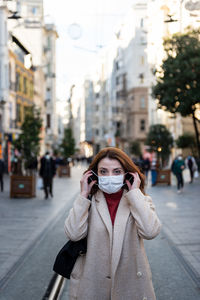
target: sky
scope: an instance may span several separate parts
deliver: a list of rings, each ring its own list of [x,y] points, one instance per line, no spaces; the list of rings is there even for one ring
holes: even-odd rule
[[[101,48],[108,46],[114,37],[114,33],[116,32],[117,25],[121,23],[125,15],[127,14],[135,0],[75,0],[71,1],[63,0],[44,0],[44,13],[46,22],[53,22],[56,26],[59,37],[57,41],[57,53],[56,57],[57,61],[57,97],[61,100],[66,100],[69,95],[71,85],[76,82],[89,72],[97,59],[97,55]],[[74,40],[74,32],[79,34],[79,38]],[[71,24],[78,24],[78,26],[74,28]]]

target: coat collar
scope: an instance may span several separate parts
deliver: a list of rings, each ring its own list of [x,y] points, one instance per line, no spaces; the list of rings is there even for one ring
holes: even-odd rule
[[[112,277],[114,277],[119,261],[122,249],[125,231],[128,218],[130,213],[130,209],[127,202],[125,198],[126,191],[124,191],[121,199],[119,204],[115,219],[114,228],[112,225],[111,219],[105,198],[102,192],[100,191],[99,190],[95,196],[95,199],[97,203],[97,209],[108,231],[110,239],[110,249],[112,249],[111,258]]]

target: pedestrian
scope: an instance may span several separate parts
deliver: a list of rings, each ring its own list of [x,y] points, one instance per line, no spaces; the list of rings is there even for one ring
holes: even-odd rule
[[[157,173],[159,168],[159,164],[157,158],[153,158],[151,162],[151,176],[152,186],[155,186],[156,185],[157,177]]]
[[[137,158],[137,161],[133,161],[136,166],[138,166],[140,171],[144,174],[145,173],[144,166],[144,160],[142,156],[140,156],[138,160]]]
[[[4,188],[3,173],[4,175],[4,163],[3,159],[0,159],[0,178],[1,192],[3,192]]]
[[[143,239],[152,239],[158,235],[161,225],[154,208],[151,197],[144,193],[144,176],[139,169],[123,151],[117,148],[111,147],[103,149],[96,155],[86,171],[84,173],[80,182],[80,194],[75,201],[73,207],[70,211],[65,223],[65,231],[67,236],[70,240],[77,241],[87,236],[87,251],[85,256],[82,255],[78,257],[70,277],[69,295],[69,299],[86,300],[113,300],[132,299],[136,300],[147,299],[156,300],[151,278],[151,273],[144,247]]]
[[[146,178],[147,183],[148,181],[148,174],[150,169],[151,163],[150,165],[150,161],[148,157],[146,157],[143,162],[144,173]]]
[[[190,183],[194,182],[193,181],[194,175],[194,173],[198,168],[194,157],[190,155],[189,154],[185,160],[185,166],[189,169],[190,173]]]
[[[40,167],[40,171],[39,173],[40,175],[43,179],[43,184],[45,195],[45,199],[48,199],[50,193],[51,197],[53,197],[53,177],[55,176],[56,172],[55,162],[53,158],[51,157],[49,152],[47,150],[46,155],[41,158]]]
[[[182,157],[182,155],[178,155],[174,160],[172,164],[172,165],[171,169],[174,175],[176,176],[177,180],[177,192],[180,193],[182,192],[184,185],[183,175],[182,173],[185,167],[184,161]]]

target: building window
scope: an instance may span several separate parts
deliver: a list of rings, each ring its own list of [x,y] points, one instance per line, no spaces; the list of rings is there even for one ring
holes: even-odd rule
[[[146,107],[145,98],[142,96],[140,99],[140,108],[145,108]]]
[[[24,80],[23,88],[24,86],[24,93],[26,96],[27,92],[27,78],[25,76],[23,80]]]
[[[121,91],[117,91],[116,94],[116,99],[120,99],[121,97]]]
[[[145,131],[145,120],[141,119],[143,120],[140,120],[140,131]]]
[[[49,114],[47,114],[47,128],[51,128],[51,115]]]
[[[34,92],[34,88],[33,83],[31,80],[29,83],[29,93],[30,99],[33,99]]]
[[[146,37],[142,36],[140,40],[141,40],[141,45],[146,45],[147,43]]]
[[[140,82],[140,83],[144,83],[144,74],[142,73],[139,74]]]
[[[51,65],[52,64],[48,63],[47,68],[48,72],[47,70],[48,74],[48,76],[51,72]]]
[[[120,76],[116,77],[116,85],[119,85],[120,81],[119,77]]]
[[[39,9],[39,7],[35,6],[29,6],[29,10],[30,14],[35,16],[38,15]]]
[[[19,91],[23,93],[24,89],[23,84],[24,86],[24,82],[22,74],[20,74],[19,79]]]
[[[116,107],[112,107],[112,113],[116,113]]]
[[[143,28],[144,26],[144,21],[143,17],[140,21],[140,27]]]
[[[48,49],[51,49],[51,38],[52,37],[48,36],[47,43]]]
[[[141,60],[141,65],[144,65],[144,56],[141,56],[140,62]]]
[[[123,63],[121,59],[117,61],[116,62],[116,70],[118,70],[122,68]]]
[[[16,116],[17,122],[21,122],[22,120],[22,116],[21,111],[22,113],[21,106],[18,102],[17,104],[16,111]]]
[[[18,72],[16,72],[16,76],[15,87],[15,91],[19,91],[19,80],[20,76]]]

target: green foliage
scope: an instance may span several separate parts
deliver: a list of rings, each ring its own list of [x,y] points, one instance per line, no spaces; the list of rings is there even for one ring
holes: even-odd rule
[[[184,133],[183,135],[179,136],[177,140],[176,139],[176,144],[178,148],[183,149],[187,149],[185,148],[191,149],[192,154],[196,156],[197,149],[196,145],[195,136],[190,133]]]
[[[179,136],[177,140],[176,139],[176,143],[178,147],[179,148],[183,149],[187,148],[191,148],[193,145],[193,148],[196,144],[195,142],[195,138],[192,134],[188,133],[184,133],[183,135]]]
[[[192,116],[194,120],[194,124],[198,148],[199,146],[199,138],[198,129],[195,122],[199,122],[195,116],[195,112],[200,101],[200,50],[199,29],[182,34],[174,34],[171,38],[164,41],[164,49],[166,53],[166,57],[163,61],[161,68],[156,70],[157,82],[152,90],[152,94],[158,101],[158,107],[174,113],[180,113],[183,117],[188,116]]]
[[[171,39],[166,39],[164,43],[164,47],[167,57],[163,62],[160,72],[156,71],[159,73],[156,86],[153,89],[153,96],[159,100],[158,108],[165,108],[173,113],[176,112],[180,112],[182,116],[187,116],[192,114],[195,110],[195,104],[200,103],[200,50],[199,31],[193,31],[186,34],[174,34]]]
[[[142,155],[141,146],[139,141],[134,141],[130,143],[130,153],[135,155],[138,156],[138,157]]]
[[[25,165],[25,169],[28,169],[29,167],[32,163],[37,157],[39,153],[40,149],[40,133],[42,125],[42,120],[40,116],[40,111],[33,106],[26,110],[25,117],[24,121],[21,127],[21,131],[22,131],[18,138],[14,143],[15,148],[20,152],[22,156],[22,160],[24,161]]]
[[[160,157],[162,160],[163,165],[165,161],[167,159],[168,159],[171,149],[173,145],[173,138],[171,134],[165,126],[161,124],[151,125],[149,132],[148,132],[145,144],[149,146],[150,147],[149,150],[152,151],[156,152],[158,157]]]
[[[73,137],[72,130],[70,128],[66,128],[64,131],[64,136],[62,142],[60,146],[60,151],[64,158],[68,158],[74,154],[75,152],[75,141]]]

